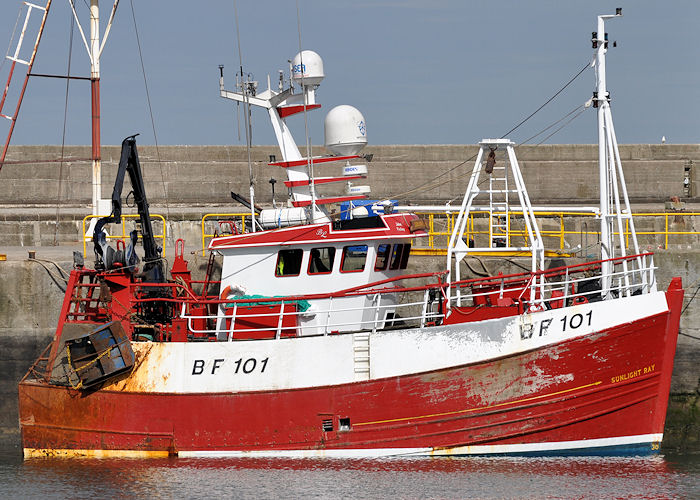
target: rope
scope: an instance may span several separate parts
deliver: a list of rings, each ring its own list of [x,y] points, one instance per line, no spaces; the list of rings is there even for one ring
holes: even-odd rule
[[[681,312],[681,315],[683,315],[686,311],[697,295],[700,290],[700,284],[695,290],[695,291],[692,296],[684,307]]]
[[[54,232],[53,245],[58,247],[58,239],[59,217],[60,212],[62,188],[64,157],[65,143],[67,124],[67,119],[69,95],[70,78],[66,78],[66,82],[64,112],[61,151],[59,168],[58,185],[55,228]],[[67,69],[67,76],[70,77],[71,73],[72,51],[75,18],[70,14],[71,24],[69,39],[69,47]]]
[[[700,337],[698,337],[688,334],[684,333],[680,331],[679,330],[679,335],[691,338],[696,340],[700,340]]]
[[[65,293],[68,280],[63,269],[55,262],[53,261],[42,259],[28,259],[29,261],[33,261],[39,263],[46,270],[50,277],[61,291],[61,292]],[[57,276],[44,262],[48,262],[54,265],[60,272],[60,276]]]
[[[167,218],[170,219],[169,206],[167,187],[164,178],[162,163],[159,151],[159,147],[156,130],[149,91],[145,69],[137,24],[135,16],[135,12],[133,4],[133,0],[130,0],[132,16],[139,55],[145,89],[147,101],[154,139],[157,159],[160,171],[161,180],[163,187]]]

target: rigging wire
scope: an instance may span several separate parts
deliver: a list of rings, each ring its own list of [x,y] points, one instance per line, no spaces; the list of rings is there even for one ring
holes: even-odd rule
[[[533,112],[511,129],[500,137],[501,139],[504,138],[517,129],[531,118],[548,104],[552,101],[568,87],[572,83],[591,65],[587,62],[579,72],[573,77],[559,90]]]
[[[10,53],[10,49],[15,36],[18,24],[21,17],[22,10],[21,7],[18,11],[18,14],[15,25],[12,31],[12,33],[8,42],[7,50],[5,56],[0,63],[0,72],[8,59]]]
[[[554,131],[539,142],[538,141],[537,145],[540,145],[549,139],[573,121],[580,116],[585,112],[585,108],[580,110],[580,111]]]
[[[251,118],[251,113],[250,102],[248,96],[249,89],[247,83],[249,82],[244,82],[244,78],[242,60],[242,52],[240,40],[240,33],[237,6],[237,2],[234,0],[233,4],[234,8],[239,60],[241,89],[244,97],[244,122],[246,135],[247,157],[249,172],[249,190],[251,214],[251,229],[254,234],[256,231],[255,205],[254,198],[254,188],[256,181],[253,170],[251,156],[252,137]]]
[[[59,219],[62,190],[63,172],[65,144],[67,124],[67,120],[69,97],[70,77],[71,73],[72,53],[75,20],[74,16],[70,15],[71,21],[69,39],[69,46],[67,66],[67,74],[65,94],[64,111],[61,150],[58,179],[58,187],[56,211],[56,216],[53,245],[58,247],[58,237]]]
[[[401,198],[420,190],[430,190],[441,186],[450,182],[450,179],[437,183],[433,184],[437,180],[447,175],[476,158],[477,154],[475,154],[469,158],[450,168],[432,179],[410,190],[388,197],[391,198]],[[525,123],[552,101],[559,95],[570,85],[591,65],[587,62],[584,66],[555,93],[533,112],[503,135],[501,138],[505,138],[509,134],[517,129]],[[536,137],[542,133],[541,131],[533,137]],[[481,181],[480,184],[485,181]]]
[[[316,190],[314,182],[314,177],[312,153],[312,148],[310,138],[307,113],[308,104],[307,99],[307,93],[304,89],[304,69],[302,49],[301,28],[299,2],[300,1],[296,0],[297,25],[298,31],[299,52],[301,68],[301,79],[302,91],[304,95],[303,107],[304,111],[304,119],[306,143],[307,167],[309,178],[309,187],[311,198],[311,212],[312,222],[315,221],[315,214],[317,209],[316,204]],[[323,210],[324,214],[327,211]]]
[[[524,145],[528,143],[545,132],[558,124],[583,107],[585,108],[585,104],[581,105],[575,107],[565,115],[546,127],[530,137],[519,143],[519,145]]]
[[[139,34],[135,14],[135,10],[133,4],[133,0],[130,0],[131,10],[137,45],[144,83],[147,101],[154,139],[156,151],[156,156],[160,171],[161,180],[163,187],[167,218],[170,219],[169,204],[169,198],[167,188],[164,177],[162,163],[159,151],[159,147],[150,96],[141,47]]]

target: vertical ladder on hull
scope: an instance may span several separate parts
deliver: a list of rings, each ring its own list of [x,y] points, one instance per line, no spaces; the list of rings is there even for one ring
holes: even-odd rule
[[[6,57],[6,61],[11,61],[8,72],[7,80],[0,101],[0,120],[6,119],[10,121],[9,131],[0,156],[0,169],[2,168],[29,79],[52,0],[47,0],[44,6],[27,1],[23,1],[20,6],[20,10],[15,28]],[[18,65],[24,68],[24,81],[20,88],[13,87],[13,81]],[[23,50],[23,45],[32,39],[32,33],[36,33],[31,51]],[[42,17],[39,21],[37,14]],[[20,28],[19,34],[16,28]]]
[[[357,381],[368,380],[370,376],[370,353],[369,342],[370,334],[367,332],[353,334],[353,350],[354,372],[354,380]]]

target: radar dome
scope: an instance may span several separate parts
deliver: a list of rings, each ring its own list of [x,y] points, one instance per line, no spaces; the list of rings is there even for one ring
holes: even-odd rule
[[[367,145],[367,137],[366,124],[362,113],[354,107],[347,105],[339,105],[329,111],[325,118],[324,124],[325,146],[335,154],[344,156],[349,155],[357,155]]]
[[[316,52],[308,50],[303,50],[294,57],[292,61],[292,67],[291,76],[293,80],[300,84],[311,86],[318,86],[324,78],[323,62],[321,58]]]

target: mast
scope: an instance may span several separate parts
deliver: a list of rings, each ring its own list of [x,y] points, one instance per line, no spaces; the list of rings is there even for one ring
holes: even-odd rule
[[[100,122],[100,37],[99,14],[99,0],[90,0],[90,48],[89,50],[91,62],[91,113],[92,119],[91,124],[92,136],[91,140],[92,146],[92,203],[93,215],[99,215],[99,200],[101,200],[101,145]]]
[[[595,50],[596,90],[593,95],[593,106],[597,108],[599,153],[598,157],[599,163],[601,243],[602,274],[601,281],[601,293],[604,298],[609,296],[613,278],[613,263],[607,260],[626,255],[625,225],[623,221],[627,221],[633,249],[635,254],[640,254],[621,163],[618,145],[614,129],[610,104],[610,94],[607,89],[606,78],[606,54],[608,46],[608,35],[605,31],[605,20],[622,17],[622,8],[617,8],[615,14],[597,16],[597,32],[593,32],[592,43]],[[627,262],[623,260],[624,280],[628,281]],[[622,289],[626,295],[630,293],[629,282]],[[646,266],[639,257],[637,264],[640,270]],[[641,272],[643,285],[647,285],[645,275]],[[619,255],[615,255],[618,248]]]
[[[102,200],[101,191],[101,144],[100,121],[100,58],[111,29],[115,13],[120,0],[115,0],[108,20],[103,39],[100,35],[100,23],[99,0],[90,0],[89,10],[90,14],[90,37],[88,42],[76,11],[74,0],[69,0],[73,14],[77,24],[91,63],[91,138],[92,150],[91,154],[92,162],[92,209],[93,215],[108,215],[99,213],[106,210],[109,214],[111,207],[111,200]],[[102,204],[104,208],[100,210]],[[94,225],[93,222],[90,233]]]

